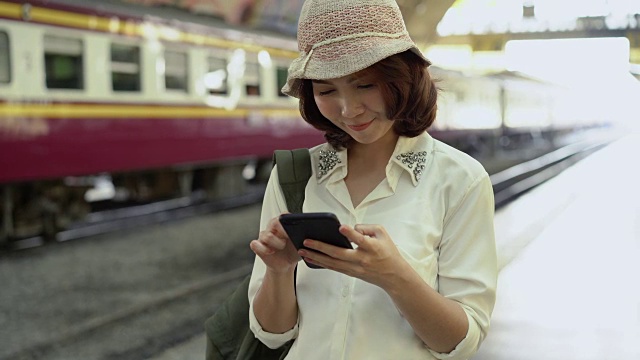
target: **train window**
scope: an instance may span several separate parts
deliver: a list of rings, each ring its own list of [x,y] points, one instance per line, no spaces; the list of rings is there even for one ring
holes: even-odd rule
[[[0,31],[0,83],[9,83],[11,80],[11,67],[9,47],[9,38],[7,32]]]
[[[84,89],[83,66],[83,44],[81,40],[77,39],[67,38],[45,35],[44,39],[45,57],[46,87],[50,89]]]
[[[141,91],[140,47],[134,46],[119,44],[111,44],[111,65],[112,87],[113,91]]]
[[[245,78],[246,92],[247,96],[260,96],[260,68],[258,63],[246,63],[245,74]]]
[[[276,73],[277,79],[277,90],[278,96],[283,97],[287,97],[287,95],[281,92],[281,90],[286,83],[287,82],[288,72],[288,68],[284,67],[277,66],[276,68],[277,74]]]
[[[210,95],[228,95],[228,84],[227,61],[224,59],[213,57],[208,57],[208,72],[205,77],[205,85]]]
[[[188,86],[188,74],[187,53],[182,52],[166,50],[165,53],[165,88],[171,90],[179,90],[187,92]]]

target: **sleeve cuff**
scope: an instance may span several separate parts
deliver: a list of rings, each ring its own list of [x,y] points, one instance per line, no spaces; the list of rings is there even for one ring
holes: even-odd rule
[[[255,337],[268,347],[271,349],[276,349],[283,345],[288,341],[297,337],[298,331],[298,323],[296,322],[295,326],[291,329],[284,333],[278,334],[274,333],[270,333],[263,330],[256,317],[253,310],[253,305],[251,302],[250,307],[249,316],[250,330],[254,333]]]
[[[480,344],[480,330],[476,322],[465,308],[465,311],[469,325],[467,334],[450,353],[440,353],[429,349],[432,355],[438,359],[468,359],[475,354]]]

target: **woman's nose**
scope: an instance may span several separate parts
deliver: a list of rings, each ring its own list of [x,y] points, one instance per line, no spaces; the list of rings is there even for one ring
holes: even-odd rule
[[[364,107],[358,96],[345,96],[342,101],[342,106],[341,115],[346,118],[352,118],[362,114],[364,111]]]

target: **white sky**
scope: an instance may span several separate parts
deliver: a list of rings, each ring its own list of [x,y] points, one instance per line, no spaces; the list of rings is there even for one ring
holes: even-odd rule
[[[489,30],[500,32],[510,28],[515,31],[541,31],[547,29],[570,29],[575,26],[575,18],[583,16],[608,16],[608,26],[618,27],[637,23],[632,14],[640,14],[640,0],[458,0],[447,13],[438,26],[438,31],[442,35],[476,32],[485,32]],[[535,5],[536,23],[522,21],[522,7],[524,3]]]

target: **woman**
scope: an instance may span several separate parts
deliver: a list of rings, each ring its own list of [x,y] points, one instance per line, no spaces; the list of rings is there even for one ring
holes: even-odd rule
[[[295,338],[286,359],[467,359],[475,353],[487,332],[494,303],[497,272],[493,226],[493,192],[488,176],[480,164],[465,154],[430,137],[426,130],[435,119],[437,93],[426,69],[430,65],[407,34],[398,6],[393,0],[307,0],[303,6],[298,29],[300,57],[292,62],[284,93],[299,98],[301,112],[306,121],[325,133],[328,143],[311,148],[313,175],[305,190],[304,212],[334,212],[342,224],[340,231],[354,244],[355,249],[344,249],[309,239],[304,244],[315,251],[295,250],[277,218],[287,210],[275,170],[271,175],[263,205],[260,236],[249,245],[257,255],[249,289],[251,329],[259,340],[274,349]],[[300,262],[301,258],[326,269],[312,269]]]

